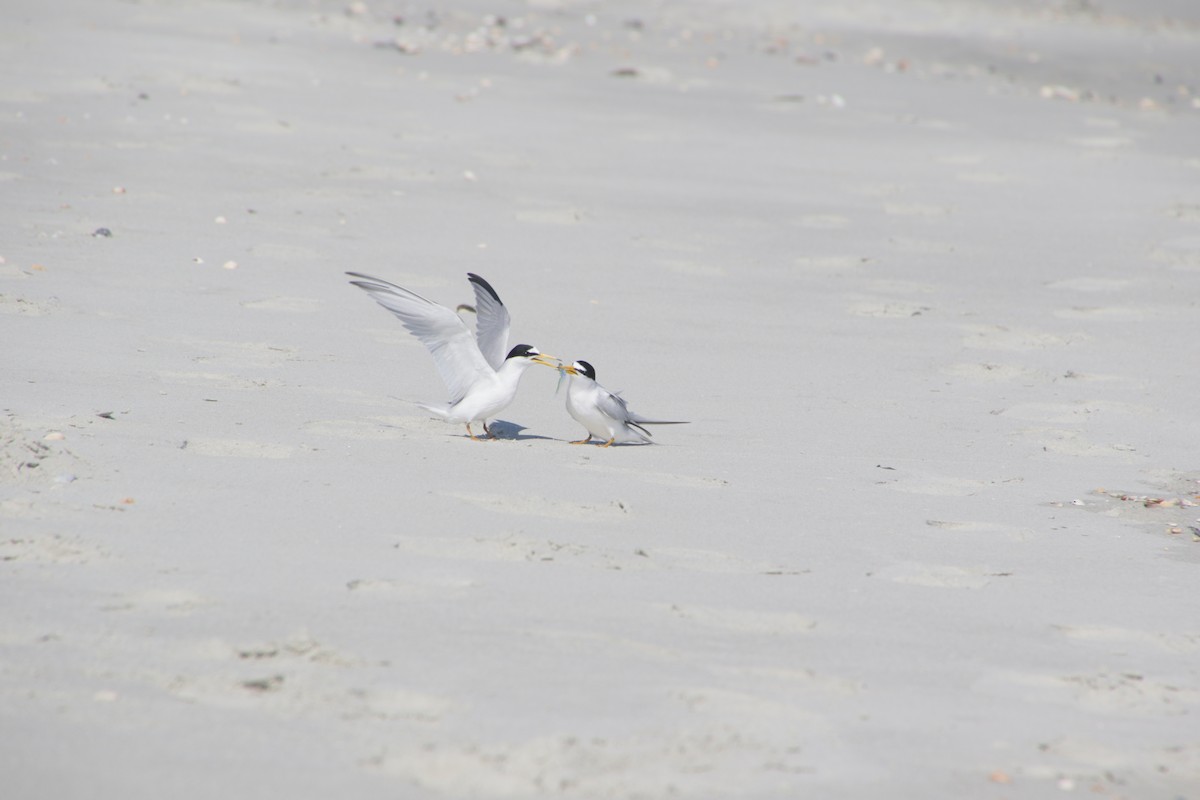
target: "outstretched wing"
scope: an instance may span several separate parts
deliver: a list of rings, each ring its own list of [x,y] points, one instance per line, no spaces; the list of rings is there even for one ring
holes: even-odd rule
[[[484,278],[472,273],[467,273],[476,297],[476,337],[479,351],[493,369],[498,370],[503,363],[508,353],[507,343],[510,324],[510,314],[491,285]]]
[[[398,317],[406,329],[413,334],[430,350],[439,373],[449,391],[451,404],[457,403],[476,381],[493,373],[493,369],[485,359],[467,327],[452,310],[436,304],[413,292],[378,278],[354,272],[347,272],[356,279],[350,283],[366,291],[375,301]]]

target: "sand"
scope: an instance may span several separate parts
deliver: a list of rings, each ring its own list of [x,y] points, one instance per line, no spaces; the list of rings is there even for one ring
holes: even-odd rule
[[[1003,3],[561,2],[384,3],[64,0],[7,8],[0,34],[0,738],[5,798],[420,797],[1197,797],[1200,790],[1200,415],[1200,14],[1190,2]],[[427,352],[344,277],[346,269],[380,275],[449,305],[470,301],[469,270],[491,280],[514,315],[513,340],[592,365],[638,412],[692,423],[658,430],[654,446],[580,447],[553,370],[531,369],[494,442],[475,442],[415,406],[446,399]]]

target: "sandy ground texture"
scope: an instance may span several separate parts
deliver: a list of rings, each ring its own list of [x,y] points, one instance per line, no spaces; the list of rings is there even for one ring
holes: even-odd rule
[[[62,0],[5,4],[0,43],[0,768],[4,798],[447,797],[1200,798],[1200,13],[1192,2],[515,2],[407,3]],[[344,277],[346,269],[381,275],[450,305],[471,299],[466,271],[488,277],[512,309],[513,340],[592,365],[642,413],[692,421],[658,431],[655,446],[579,447],[552,370],[534,367],[498,427],[502,441],[478,443],[414,405],[446,398],[426,350]]]

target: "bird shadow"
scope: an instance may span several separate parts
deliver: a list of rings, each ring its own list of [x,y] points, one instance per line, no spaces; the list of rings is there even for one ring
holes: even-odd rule
[[[541,435],[524,433],[528,428],[516,423],[504,420],[494,420],[489,423],[488,430],[498,439],[519,441],[532,440],[543,440],[554,441],[553,437]]]

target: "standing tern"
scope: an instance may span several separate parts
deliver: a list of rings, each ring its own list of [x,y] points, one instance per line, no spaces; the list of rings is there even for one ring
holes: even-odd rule
[[[476,331],[475,336],[455,312],[395,284],[363,274],[348,271],[354,285],[364,290],[378,303],[399,318],[403,325],[427,347],[450,394],[450,403],[445,407],[419,406],[450,422],[464,423],[471,439],[478,440],[470,424],[481,420],[487,438],[496,438],[487,421],[512,402],[523,374],[534,363],[557,368],[559,364],[555,357],[540,353],[537,348],[522,343],[506,351],[510,320],[509,313],[492,286],[480,276],[468,273],[476,298]]]
[[[626,400],[617,393],[610,392],[595,381],[596,373],[594,367],[586,361],[579,360],[568,366],[559,366],[560,370],[570,376],[566,404],[569,414],[588,430],[589,436],[572,444],[586,444],[596,437],[604,441],[602,447],[608,447],[615,443],[651,443],[651,434],[642,426],[662,424],[687,424],[683,421],[656,420],[643,417],[628,409]]]

